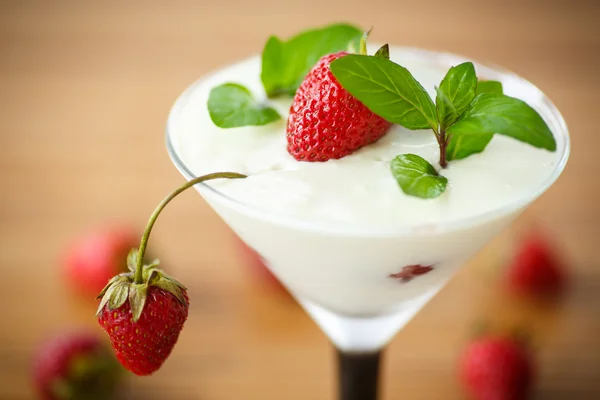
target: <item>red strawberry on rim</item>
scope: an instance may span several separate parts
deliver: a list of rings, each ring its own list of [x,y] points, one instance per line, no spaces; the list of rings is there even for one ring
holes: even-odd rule
[[[300,86],[295,95],[288,118],[286,135],[288,152],[297,160],[315,162],[341,158],[351,154],[362,147],[375,142],[387,133],[392,124],[372,112],[363,104],[342,87],[331,71],[330,66],[331,62],[348,54],[346,51],[323,56],[308,74]],[[361,43],[361,53],[366,55],[366,39],[368,33],[363,36]],[[383,56],[387,56],[387,48],[385,45],[382,52]]]

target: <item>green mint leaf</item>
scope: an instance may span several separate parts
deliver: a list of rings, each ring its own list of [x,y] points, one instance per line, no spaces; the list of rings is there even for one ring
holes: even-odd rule
[[[446,155],[447,161],[462,159],[474,154],[482,152],[491,140],[494,134],[479,132],[454,132],[451,136],[447,149]]]
[[[278,95],[285,94],[292,96],[296,92],[291,83],[285,84],[283,82],[290,79],[286,79],[286,70],[285,43],[275,36],[270,36],[266,43],[262,53],[262,64],[261,79],[266,92],[269,97],[274,97]]]
[[[262,66],[261,79],[268,96],[273,97],[281,95],[293,96],[306,75],[322,56],[332,53],[348,49],[350,45],[357,47],[363,32],[359,28],[346,24],[336,24],[320,28],[306,31],[284,42],[278,38],[273,36],[269,38],[262,52]]]
[[[389,46],[387,43],[377,50],[377,51],[374,56],[377,57],[389,60],[390,59],[389,50]]]
[[[483,151],[491,140],[494,134],[478,132],[454,132],[447,148],[447,161],[462,159],[474,154],[479,153]],[[477,83],[476,94],[486,93],[497,94],[503,94],[503,90],[502,83],[497,81],[478,81]]]
[[[437,112],[438,120],[442,129],[444,130],[455,122],[459,117],[458,111],[448,96],[443,92],[441,88],[436,87],[436,108]]]
[[[449,69],[442,81],[437,92],[436,101],[438,120],[441,126],[444,130],[455,122],[468,107],[475,96],[475,92],[477,84],[477,79],[474,66],[471,62],[465,62]]]
[[[347,55],[332,62],[330,67],[334,75],[343,87],[373,112],[390,122],[398,124],[412,130],[429,128],[437,130],[438,126],[435,105],[423,87],[410,73],[407,69],[389,60],[377,57],[360,55]]]
[[[435,198],[441,195],[445,191],[447,183],[447,178],[439,175],[433,166],[420,156],[413,154],[405,154],[395,157],[391,162],[391,170],[393,175],[403,192],[409,195],[427,199]]]
[[[499,94],[484,94],[477,95],[462,117],[447,131],[452,135],[454,140],[461,135],[494,134],[501,134],[512,137],[536,147],[556,151],[556,142],[552,133],[542,118],[535,110],[522,100]]]
[[[495,81],[478,81],[476,91],[476,95],[484,93],[495,94],[503,94],[503,87],[501,82]]]
[[[238,84],[232,83],[226,83],[212,89],[209,95],[208,104],[208,108],[211,119],[215,125],[221,128],[231,128],[252,125],[264,125],[277,120],[281,118],[275,109],[257,103],[248,89]]]

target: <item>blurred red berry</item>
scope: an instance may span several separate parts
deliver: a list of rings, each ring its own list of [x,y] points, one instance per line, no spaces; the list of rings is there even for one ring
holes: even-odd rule
[[[127,270],[126,262],[129,251],[139,245],[139,236],[133,228],[126,226],[115,226],[102,229],[80,237],[70,245],[67,250],[64,262],[66,275],[70,284],[79,291],[93,298],[99,293],[113,276]]]
[[[109,349],[96,335],[88,332],[82,331],[78,332],[66,332],[46,342],[35,355],[33,377],[40,400],[96,400],[113,399],[122,375],[122,370],[118,362]]]
[[[534,375],[534,368],[531,354],[519,341],[509,338],[492,336],[479,339],[468,346],[461,359],[459,369],[461,379],[465,387],[474,400],[526,400],[531,390]]]
[[[534,297],[540,297],[545,298],[557,296],[563,291],[566,283],[566,272],[556,253],[555,249],[551,243],[542,235],[538,233],[530,233],[521,243],[509,268],[507,277],[509,286],[513,291]]]

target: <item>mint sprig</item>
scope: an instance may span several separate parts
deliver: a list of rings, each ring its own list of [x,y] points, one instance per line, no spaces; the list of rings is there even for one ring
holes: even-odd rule
[[[435,105],[420,83],[403,67],[389,60],[361,55],[351,55],[335,60],[331,65],[331,70],[341,85],[376,114],[387,120],[412,130],[421,129],[432,129],[440,148],[439,166],[446,169],[449,161],[461,159],[484,150],[495,134],[502,134],[539,148],[556,151],[556,143],[551,131],[540,115],[524,101],[502,94],[502,84],[494,81],[478,81],[473,64],[466,62],[451,68],[437,88]],[[396,157],[392,162],[392,174],[404,192],[410,195],[425,198],[437,197],[443,193],[447,183],[427,161],[413,153]]]
[[[261,79],[266,92],[269,97],[276,97],[282,95],[293,96],[306,75],[321,57],[328,54],[344,50],[348,50],[351,45],[356,48],[363,33],[361,29],[351,25],[342,23],[305,31],[284,42],[275,36],[271,36],[267,42],[262,53],[262,66]]]
[[[280,119],[281,117],[275,109],[259,103],[255,100],[249,90],[245,87],[241,85],[233,83],[225,83],[212,89],[209,95],[208,104],[208,108],[211,119],[216,126],[223,128],[231,128],[254,125],[255,126],[261,126]]]

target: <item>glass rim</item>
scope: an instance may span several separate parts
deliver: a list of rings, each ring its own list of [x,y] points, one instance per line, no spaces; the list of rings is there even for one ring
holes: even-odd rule
[[[500,80],[504,85],[509,79],[527,88],[530,94],[537,96],[537,104],[529,104],[547,118],[543,118],[549,126],[555,126],[555,129],[551,129],[557,143],[557,152],[562,148],[562,153],[551,174],[530,192],[512,201],[487,211],[461,218],[442,222],[413,223],[387,227],[372,227],[337,225],[333,223],[324,224],[283,213],[273,212],[244,202],[229,196],[204,182],[196,184],[195,188],[201,188],[201,193],[213,196],[238,211],[264,220],[298,229],[346,235],[378,236],[431,234],[451,231],[475,225],[480,221],[492,220],[515,211],[538,198],[558,179],[565,167],[570,153],[570,136],[565,120],[555,105],[542,91],[529,81],[506,69],[492,64],[484,64],[460,55],[419,48],[402,46],[390,46],[392,50],[405,52],[415,58],[435,60],[437,64],[441,64],[448,68],[468,60],[473,62],[479,74],[487,79]],[[182,103],[186,94],[204,81],[212,72],[186,88],[179,96],[171,108],[167,121],[165,136],[167,151],[173,163],[178,170],[188,181],[197,177],[179,156],[173,144],[169,127],[174,116],[174,112]],[[540,104],[546,109],[547,113],[541,113]],[[244,62],[256,56],[239,61]],[[549,118],[554,120],[550,124]]]

